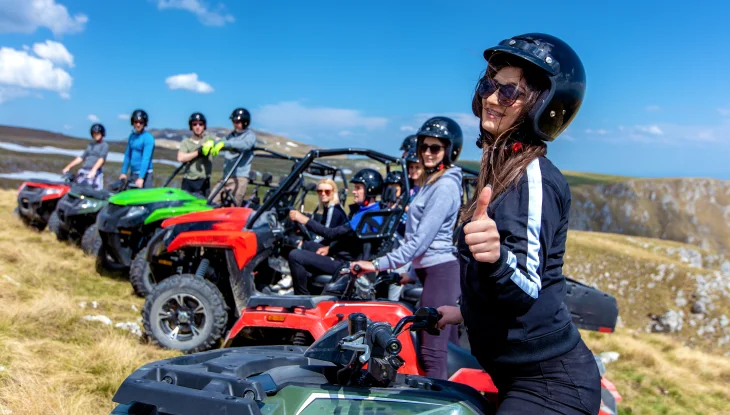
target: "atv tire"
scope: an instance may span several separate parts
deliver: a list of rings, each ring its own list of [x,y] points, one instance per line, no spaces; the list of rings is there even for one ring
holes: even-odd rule
[[[55,211],[54,211],[49,218],[49,222],[48,227],[50,231],[54,233],[58,241],[64,241],[68,240],[69,236],[68,232],[62,226],[60,219]]]
[[[101,237],[98,232],[96,224],[91,224],[84,232],[82,236],[81,243],[82,250],[88,255],[98,256],[100,249],[101,251],[102,243]]]
[[[129,276],[130,281],[136,295],[144,298],[154,290],[156,283],[151,271],[149,264],[146,259],[148,248],[145,247],[136,255],[131,265]]]
[[[143,322],[146,334],[152,342],[165,348],[179,350],[187,354],[208,350],[218,345],[227,327],[228,313],[223,295],[213,283],[190,274],[174,275],[159,283],[146,299],[143,311]]]

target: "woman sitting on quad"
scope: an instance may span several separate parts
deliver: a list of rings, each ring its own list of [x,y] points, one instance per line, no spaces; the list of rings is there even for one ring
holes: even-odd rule
[[[93,140],[87,147],[81,156],[77,157],[68,164],[62,171],[63,175],[67,173],[74,167],[80,164],[82,165],[76,175],[76,183],[88,183],[95,189],[100,191],[103,187],[103,174],[102,167],[105,162],[108,155],[109,145],[102,140],[105,136],[105,129],[103,125],[98,123],[91,126],[90,130],[90,134]]]
[[[319,201],[318,210],[322,211],[319,223],[327,228],[335,228],[346,223],[348,219],[347,215],[340,203],[337,186],[334,180],[327,178],[323,178],[318,182],[316,189]],[[315,242],[319,242],[323,239],[319,235]]]
[[[456,249],[453,243],[453,232],[461,205],[461,169],[453,165],[462,150],[463,140],[461,128],[454,120],[446,117],[435,117],[426,121],[417,134],[417,148],[419,163],[423,166],[425,174],[416,182],[422,188],[410,204],[405,235],[405,242],[388,254],[371,262],[361,261],[351,263],[352,272],[358,264],[362,273],[387,271],[399,268],[410,262],[423,286],[421,301],[423,307],[455,306],[460,295],[459,276],[459,264],[456,257]],[[447,346],[450,339],[457,340],[456,327],[452,326],[439,335],[423,334],[420,348],[427,377],[447,379]],[[407,273],[401,281],[408,282]]]
[[[291,220],[303,224],[311,232],[325,238],[331,244],[327,245],[310,241],[304,242],[301,248],[290,252],[288,257],[289,265],[292,276],[295,295],[308,295],[308,280],[315,271],[318,275],[327,274],[332,275],[347,262],[359,259],[363,253],[363,243],[357,237],[355,230],[364,214],[371,211],[381,210],[381,206],[376,200],[377,196],[382,193],[383,185],[382,175],[375,170],[367,168],[357,172],[349,182],[354,184],[353,197],[355,203],[350,206],[350,214],[348,222],[336,227],[327,227],[296,210],[291,210],[289,216]]]
[[[499,414],[535,413],[598,414],[601,400],[599,371],[591,352],[584,343],[565,304],[566,280],[562,272],[568,228],[571,197],[568,183],[559,170],[546,158],[547,142],[552,141],[566,129],[578,111],[583,99],[586,79],[583,65],[574,50],[561,40],[549,35],[532,33],[513,37],[485,50],[486,74],[478,83],[472,102],[473,114],[480,118],[481,135],[476,145],[483,150],[477,191],[460,216],[465,223],[457,236],[461,263],[462,298],[460,307],[440,307],[440,325],[466,323],[472,353],[491,376],[499,391]]]

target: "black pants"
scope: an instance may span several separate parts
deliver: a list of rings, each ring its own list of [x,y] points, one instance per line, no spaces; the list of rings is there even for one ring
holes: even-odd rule
[[[601,400],[600,374],[592,353],[581,339],[575,348],[561,356],[537,363],[517,366],[511,365],[487,370],[499,391],[498,399],[499,403],[497,414],[501,415],[522,414],[598,414]]]
[[[194,180],[183,178],[182,183],[181,189],[195,195],[197,195],[208,198],[210,191],[210,179],[208,178]]]
[[[300,249],[296,249],[291,251],[288,258],[290,270],[292,274],[293,286],[295,295],[308,295],[308,280],[315,272],[319,275],[326,274],[334,274],[345,262],[331,257],[316,254],[316,250],[324,245],[309,241],[305,241]]]
[[[421,298],[421,306],[437,308],[445,305],[456,306],[460,293],[460,273],[459,262],[456,260],[426,268],[415,269],[416,274],[423,285],[423,290]],[[424,332],[419,332],[421,358],[427,378],[447,379],[447,347],[450,340],[458,345],[458,326],[448,325],[437,335],[431,335]]]

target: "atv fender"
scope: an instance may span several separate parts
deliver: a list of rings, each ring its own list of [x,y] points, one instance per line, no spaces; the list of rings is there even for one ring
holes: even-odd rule
[[[187,214],[197,212],[210,210],[214,209],[212,207],[204,204],[196,203],[191,203],[185,205],[155,209],[145,220],[144,223],[146,225],[167,219],[173,217]]]
[[[492,380],[490,375],[481,369],[461,368],[448,379],[449,381],[464,384],[470,386],[476,390],[485,394],[488,400],[496,404],[498,391]]]
[[[242,267],[235,253],[230,250],[226,250],[226,255],[229,271],[230,284],[236,307],[234,314],[236,319],[240,318],[241,312],[246,306],[254,290],[255,285],[254,280],[254,270],[258,267],[261,262],[268,259],[271,254],[271,249],[265,249],[257,254]],[[255,241],[254,243],[254,251],[256,250]]]
[[[253,211],[248,208],[219,208],[211,210],[202,210],[198,209],[195,213],[172,217],[166,220],[161,224],[164,229],[176,225],[181,224],[201,222],[218,222],[237,226],[236,230],[241,230],[247,221],[250,215]]]
[[[238,232],[215,230],[207,230],[203,231],[198,231],[184,232],[178,235],[167,247],[167,252],[171,252],[190,247],[222,248],[232,250],[238,274],[256,254],[257,250],[257,238],[255,233],[251,232]]]

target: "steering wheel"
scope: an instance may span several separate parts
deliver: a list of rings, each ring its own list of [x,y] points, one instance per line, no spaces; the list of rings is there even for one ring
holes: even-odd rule
[[[309,240],[310,241],[314,239],[311,234],[305,226],[299,222],[293,221],[289,218],[289,212],[292,210],[297,210],[290,206],[285,207],[287,208],[279,208],[279,216],[284,218],[285,227],[288,229],[296,228],[301,233],[305,240]],[[294,223],[294,226],[289,226]]]

